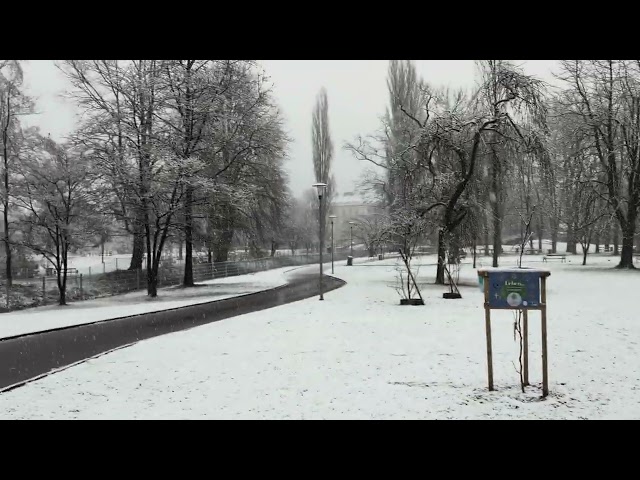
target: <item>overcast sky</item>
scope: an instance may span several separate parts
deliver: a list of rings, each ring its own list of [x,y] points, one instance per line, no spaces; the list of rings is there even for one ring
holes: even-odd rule
[[[358,134],[364,135],[375,132],[379,127],[379,118],[384,113],[388,100],[386,86],[387,60],[267,60],[261,61],[274,86],[274,92],[285,118],[285,127],[292,140],[287,163],[292,191],[297,197],[314,182],[311,148],[311,118],[316,95],[323,86],[327,89],[329,104],[329,123],[335,151],[332,170],[340,193],[352,190],[365,166],[342,148],[345,142],[353,140]],[[25,62],[25,82],[30,93],[37,98],[37,108],[40,113],[24,120],[26,124],[40,126],[43,134],[50,133],[53,138],[59,140],[72,131],[77,113],[72,101],[61,97],[67,86],[66,80],[56,68],[53,61],[42,60]],[[416,64],[418,73],[430,84],[457,87],[473,87],[475,69],[473,60],[417,60]],[[533,61],[516,61],[527,73],[547,81],[554,81],[550,73],[557,65],[556,61],[537,60]]]

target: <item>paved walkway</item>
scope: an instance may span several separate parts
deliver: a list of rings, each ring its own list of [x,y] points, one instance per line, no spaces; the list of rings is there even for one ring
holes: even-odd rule
[[[44,332],[33,333],[0,340],[0,390],[14,388],[32,380],[104,353],[149,338],[190,328],[235,316],[281,305],[317,295],[319,289],[318,274],[301,271],[287,276],[287,284],[259,292],[167,310],[156,311],[80,325],[67,326]],[[329,291],[338,288],[345,283],[341,280],[327,276],[324,282],[324,290]]]
[[[238,276],[217,279],[198,283],[198,287],[187,289],[177,286],[163,288],[158,290],[158,297],[152,299],[146,296],[146,289],[125,294],[69,303],[62,307],[55,304],[0,314],[0,338],[4,338],[70,326],[97,322],[109,319],[182,307],[252,293],[286,284],[286,272],[295,271],[296,267],[285,267],[276,269]]]

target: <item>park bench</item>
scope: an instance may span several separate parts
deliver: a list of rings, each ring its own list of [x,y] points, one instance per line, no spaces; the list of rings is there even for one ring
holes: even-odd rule
[[[543,257],[543,262],[547,262],[547,260],[552,259],[560,259],[562,263],[566,263],[566,255],[561,253],[549,253]]]

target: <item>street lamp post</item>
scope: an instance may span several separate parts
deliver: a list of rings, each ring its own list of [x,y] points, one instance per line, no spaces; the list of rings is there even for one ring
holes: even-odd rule
[[[319,259],[320,269],[319,285],[320,287],[320,296],[319,300],[324,300],[323,295],[323,266],[322,262],[323,252],[323,223],[324,225],[322,214],[322,199],[324,191],[328,184],[319,182],[312,185],[317,188],[319,201],[319,233],[320,255]]]
[[[352,258],[353,256],[353,226],[357,224],[356,223],[352,221],[349,222],[350,226],[350,233],[351,237],[350,242],[350,254]]]
[[[334,237],[334,219],[337,218],[336,215],[330,215],[329,217],[331,220],[331,254],[332,270],[332,274],[334,274],[334,250],[335,246]]]

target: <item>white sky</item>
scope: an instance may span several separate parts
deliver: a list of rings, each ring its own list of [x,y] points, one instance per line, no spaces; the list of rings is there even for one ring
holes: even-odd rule
[[[323,86],[327,89],[329,102],[329,123],[334,146],[334,157],[332,170],[336,178],[338,191],[342,193],[351,190],[361,174],[365,166],[342,148],[346,142],[351,141],[359,134],[365,135],[376,131],[380,125],[379,118],[384,113],[388,100],[386,86],[387,60],[266,60],[261,62],[274,85],[274,92],[285,118],[285,127],[292,140],[287,164],[292,192],[298,196],[314,182],[311,149],[311,118],[316,95]],[[31,94],[37,97],[37,108],[40,114],[24,120],[26,124],[40,126],[43,134],[50,133],[53,138],[59,139],[72,131],[77,111],[70,100],[60,97],[67,85],[66,80],[49,59],[25,62],[25,80]],[[416,64],[419,75],[433,85],[448,85],[452,87],[469,87],[474,85],[474,60],[417,60]],[[556,67],[556,61],[548,60],[515,61],[523,66],[525,72],[552,83],[551,69]]]

